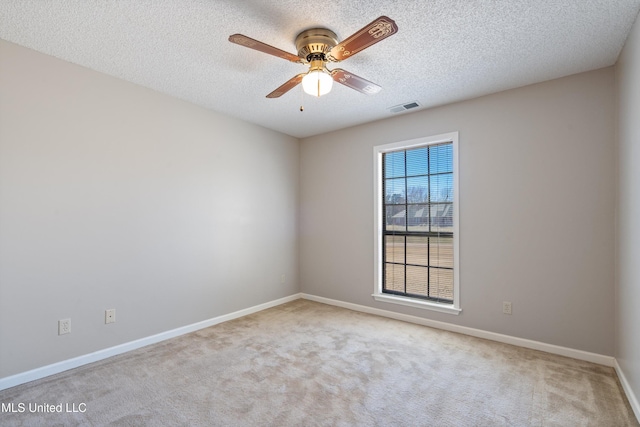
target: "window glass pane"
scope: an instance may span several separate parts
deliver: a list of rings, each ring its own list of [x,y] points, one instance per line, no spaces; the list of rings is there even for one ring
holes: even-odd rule
[[[445,203],[441,204],[437,204],[431,205],[430,209],[431,231],[436,232],[453,232],[453,210],[454,208],[452,203]]]
[[[429,268],[429,296],[436,299],[453,300],[453,270],[437,268]]]
[[[429,176],[420,176],[418,177],[407,178],[407,203],[424,203],[428,202],[429,188]]]
[[[394,179],[385,179],[385,204],[394,204],[405,203],[405,178],[398,178]]]
[[[443,144],[429,147],[429,174],[436,174],[446,172],[452,172],[453,162],[453,144]]]
[[[406,237],[402,236],[384,235],[385,245],[385,261],[392,263],[405,263],[405,238]]]
[[[406,231],[406,211],[403,205],[392,205],[386,206],[385,213],[386,211],[385,220],[385,231]]]
[[[408,208],[408,218],[407,216],[408,231],[414,231],[425,232],[429,231],[429,205],[425,204],[420,204],[418,205],[409,205]]]
[[[406,158],[407,176],[422,175],[428,174],[428,156],[427,158],[428,147],[424,147],[420,148],[414,149],[406,151]]]
[[[404,151],[397,152],[392,152],[383,154],[385,167],[384,174],[385,178],[389,178],[405,176],[405,166]]]
[[[407,264],[414,264],[426,266],[428,265],[428,260],[429,238],[426,236],[407,236],[407,246],[406,250]],[[426,274],[425,277],[426,280]]]
[[[429,237],[429,264],[434,267],[444,267],[453,268],[453,237]],[[408,254],[406,258],[410,258]]]
[[[428,274],[429,270],[427,267],[423,267],[407,266],[406,272],[406,276],[407,288],[406,292],[409,293],[427,296]]]
[[[382,180],[384,187],[383,211],[384,215],[383,244],[383,291],[424,298],[449,303],[453,302],[453,267],[454,261],[453,240],[453,144],[445,143],[401,151],[384,153],[384,176]]]
[[[430,176],[430,192],[431,202],[453,202],[453,173],[447,173],[449,174]]]
[[[384,289],[389,290],[404,292],[404,265],[391,264],[387,263],[385,266],[385,280]]]

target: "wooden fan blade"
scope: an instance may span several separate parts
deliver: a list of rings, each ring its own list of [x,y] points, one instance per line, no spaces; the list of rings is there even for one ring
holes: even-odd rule
[[[378,85],[361,77],[360,77],[342,69],[335,69],[330,72],[333,80],[355,90],[368,95],[372,95],[378,93],[382,88]]]
[[[381,16],[366,26],[331,49],[329,55],[329,59],[333,61],[340,61],[352,56],[380,41],[396,33],[398,28],[393,20],[385,16]]]
[[[298,62],[303,63],[302,59],[296,55],[290,53],[264,43],[241,34],[235,34],[230,36],[228,40],[233,43],[259,51],[288,60],[292,62]]]
[[[295,76],[266,96],[268,98],[277,98],[281,96],[296,86],[301,83],[302,79],[305,75],[305,73],[302,73]]]

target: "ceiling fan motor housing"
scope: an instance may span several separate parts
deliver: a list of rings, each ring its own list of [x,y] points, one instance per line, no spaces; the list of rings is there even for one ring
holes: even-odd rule
[[[330,30],[323,28],[315,28],[301,32],[296,38],[296,47],[298,51],[298,56],[304,59],[308,62],[318,61],[319,60],[325,62],[326,60],[326,55],[338,42],[336,34]]]

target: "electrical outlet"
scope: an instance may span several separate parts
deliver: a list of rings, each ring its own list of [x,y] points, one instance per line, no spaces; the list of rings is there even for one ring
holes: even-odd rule
[[[58,335],[69,334],[71,331],[71,319],[69,318],[67,319],[62,319],[58,321]]]
[[[113,323],[116,321],[115,314],[115,309],[108,309],[106,310],[105,311],[105,324]]]
[[[282,274],[281,277],[281,283],[284,284],[286,279],[286,278],[285,274]]]
[[[512,303],[510,302],[504,301],[503,304],[503,313],[506,314],[511,315],[512,313]]]

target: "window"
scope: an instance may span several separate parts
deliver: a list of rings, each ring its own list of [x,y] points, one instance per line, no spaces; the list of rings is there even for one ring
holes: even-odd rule
[[[376,209],[376,283],[373,296],[377,300],[442,311],[455,314],[459,313],[458,247],[457,132],[431,137],[374,147]]]

